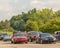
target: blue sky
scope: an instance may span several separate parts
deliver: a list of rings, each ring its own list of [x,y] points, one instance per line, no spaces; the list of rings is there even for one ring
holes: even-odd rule
[[[4,20],[8,19],[9,20],[13,15],[17,15],[21,13],[21,12],[25,12],[33,8],[39,9],[46,8],[52,8],[54,10],[59,10],[60,8],[60,0],[56,1],[58,0],[0,0],[0,20]]]

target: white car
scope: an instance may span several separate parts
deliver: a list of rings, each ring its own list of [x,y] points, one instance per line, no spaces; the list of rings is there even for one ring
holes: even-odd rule
[[[5,35],[3,38],[4,42],[5,41],[11,40],[11,36],[9,35]]]
[[[60,40],[60,31],[55,31],[54,36],[58,39],[56,40]]]

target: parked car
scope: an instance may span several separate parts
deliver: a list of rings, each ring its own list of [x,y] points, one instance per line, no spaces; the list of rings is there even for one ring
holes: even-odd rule
[[[2,40],[5,35],[8,35],[5,33],[0,33],[0,40]]]
[[[52,35],[48,33],[42,33],[37,37],[36,42],[37,43],[42,43],[40,44],[47,43],[56,43],[56,38]]]
[[[0,32],[0,40],[4,39],[3,38]]]
[[[23,43],[21,42],[25,43],[28,43],[28,36],[27,38],[26,34],[14,34],[11,40],[11,43]]]
[[[31,42],[35,41],[39,33],[43,33],[41,32],[32,31],[28,32],[29,41]]]
[[[58,41],[59,39],[60,41],[60,31],[55,31],[54,35]]]
[[[11,40],[11,36],[9,35],[5,35],[3,38],[4,42],[5,41]]]

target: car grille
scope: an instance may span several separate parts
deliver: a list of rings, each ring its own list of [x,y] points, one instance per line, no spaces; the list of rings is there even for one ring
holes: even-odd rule
[[[53,41],[53,38],[49,37],[48,36],[48,40]]]

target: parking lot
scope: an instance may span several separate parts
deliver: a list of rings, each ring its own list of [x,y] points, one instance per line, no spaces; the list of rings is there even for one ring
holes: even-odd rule
[[[17,44],[10,42],[12,41],[6,40],[8,41],[4,40],[4,36],[5,37],[4,35],[2,40],[0,40],[0,48],[60,48],[60,41],[58,41],[55,43],[43,44],[38,44],[37,45],[36,40],[31,42],[32,41],[30,41],[26,43],[25,42],[23,43],[17,43]],[[17,35],[21,35],[23,34],[19,34]],[[9,38],[10,36],[7,37]],[[19,38],[22,36],[18,37]],[[18,38],[17,41],[19,40]],[[37,31],[37,33],[38,33],[38,32]],[[41,33],[40,32],[40,34],[41,34]],[[7,35],[6,34],[6,36],[7,36]],[[16,37],[16,36],[15,35],[15,37]],[[25,36],[24,35],[24,37],[25,37]],[[12,38],[10,38],[10,39],[11,39]]]
[[[20,44],[11,44],[10,41],[3,42],[5,41],[0,41],[0,48],[60,48],[60,42],[58,42],[55,44],[36,44],[33,42],[34,43],[29,42],[28,44],[22,44],[24,43]]]

